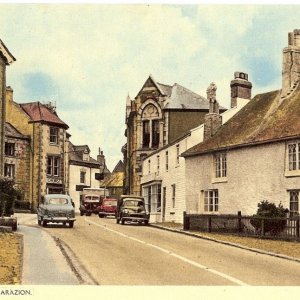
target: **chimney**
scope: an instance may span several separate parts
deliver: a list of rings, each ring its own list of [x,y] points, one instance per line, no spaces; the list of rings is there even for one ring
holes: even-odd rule
[[[249,100],[251,99],[251,92],[252,86],[251,82],[248,81],[248,74],[241,72],[235,72],[234,74],[234,78],[231,82],[230,84],[231,90],[231,108],[235,107],[237,106],[238,98]]]
[[[103,172],[105,168],[105,156],[103,154],[103,150],[102,152],[100,146],[99,148],[99,154],[97,156],[97,160],[100,164],[100,168]]]
[[[296,29],[288,34],[288,47],[283,49],[283,55],[282,78],[282,97],[289,95],[294,87],[299,81],[300,77],[300,29]]]
[[[9,86],[7,86],[6,89],[6,98],[8,102],[12,102],[13,100],[13,89]]]
[[[222,118],[219,113],[219,104],[216,99],[216,93],[217,87],[215,83],[211,83],[207,90],[207,98],[209,101],[209,113],[205,115],[204,128],[204,140],[206,140],[214,135],[219,128],[221,127],[222,123]]]

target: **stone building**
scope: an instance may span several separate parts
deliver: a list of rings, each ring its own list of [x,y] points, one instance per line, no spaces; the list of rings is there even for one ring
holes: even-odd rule
[[[6,110],[5,102],[6,92],[6,67],[16,60],[2,41],[0,39],[0,175],[1,177],[4,173],[4,156],[5,134],[5,124],[6,120],[5,116]]]
[[[176,83],[172,86],[159,83],[150,75],[133,101],[128,96],[126,106],[126,130],[125,134],[127,138],[126,149],[123,149],[124,158],[125,168],[125,172],[124,193],[141,195],[140,178],[142,174],[142,163],[143,159],[154,151],[174,141],[185,134],[189,130],[196,127],[204,121],[205,114],[208,112],[209,106],[208,100],[199,95]],[[220,111],[226,110],[221,107]]]
[[[17,131],[23,135],[30,137],[30,157],[27,168],[30,174],[29,195],[27,200],[32,203],[32,210],[36,207],[38,200],[42,194],[51,193],[69,193],[68,178],[68,153],[67,149],[68,143],[68,136],[66,131],[69,127],[58,116],[54,107],[51,103],[46,105],[39,102],[35,102],[19,104],[13,101],[13,91],[9,86],[6,90],[6,119]]]
[[[216,86],[213,82],[207,90],[207,97],[209,100],[209,113],[205,117],[205,123],[211,126],[204,128],[204,124],[190,130],[183,136],[163,147],[153,152],[143,160],[141,182],[142,194],[146,201],[148,209],[150,212],[150,222],[170,222],[183,223],[183,213],[186,209],[186,179],[191,175],[186,172],[185,161],[181,154],[190,148],[212,135],[222,123],[224,124],[250,101],[251,95],[251,84],[248,80],[247,74],[240,72],[235,72],[235,79],[231,81],[231,89],[242,90],[247,86],[248,91],[243,93],[234,93],[231,90],[232,98],[232,107],[221,114],[218,113],[218,103],[216,97]]]
[[[72,198],[75,204],[75,209],[78,213],[80,204],[80,197],[81,197],[83,188],[99,188],[101,183],[104,179],[99,175],[103,173],[107,177],[110,173],[106,166],[104,153],[99,149],[99,155],[97,156],[97,160],[90,156],[90,150],[88,145],[74,145],[69,141],[68,149],[69,157],[69,194]]]
[[[183,153],[186,163],[186,173],[190,175],[186,177],[186,209],[188,213],[219,214],[236,214],[239,210],[245,215],[251,215],[255,213],[259,202],[266,200],[277,205],[281,202],[284,207],[289,209],[291,216],[299,215],[300,169],[300,89],[299,84],[300,72],[300,31],[296,30],[289,34],[289,46],[283,50],[282,89],[257,95],[242,109],[225,124],[220,126],[212,136]]]
[[[5,136],[4,159],[4,177],[6,177],[14,180],[15,184],[15,187],[22,191],[23,197],[25,199],[30,199],[30,141],[31,143],[30,137],[22,134],[7,121],[5,124]]]

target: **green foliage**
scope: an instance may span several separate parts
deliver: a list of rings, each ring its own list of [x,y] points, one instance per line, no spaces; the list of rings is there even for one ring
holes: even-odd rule
[[[10,179],[6,178],[0,178],[0,216],[9,216],[13,214],[14,212],[14,204],[15,200],[19,194],[19,191],[14,188],[14,181]]]
[[[277,206],[273,203],[268,202],[266,199],[258,203],[258,207],[257,212],[250,221],[253,227],[258,231],[262,231],[263,223],[264,225],[264,233],[269,233],[272,235],[277,235],[285,229],[286,225],[286,220],[285,220],[288,210],[283,207],[281,203]]]

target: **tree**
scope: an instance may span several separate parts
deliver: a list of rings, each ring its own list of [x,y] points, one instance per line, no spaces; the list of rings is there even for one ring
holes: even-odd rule
[[[268,202],[268,200],[264,200],[258,203],[258,207],[257,212],[250,221],[250,222],[255,229],[262,232],[262,226],[264,226],[264,233],[268,232],[272,235],[276,235],[284,230],[286,226],[286,220],[285,220],[288,210],[283,207],[281,203],[277,206],[273,203]]]
[[[18,192],[14,187],[14,181],[10,179],[6,178],[0,178],[0,215],[9,216],[13,214],[14,212],[14,203],[16,198],[18,194]]]

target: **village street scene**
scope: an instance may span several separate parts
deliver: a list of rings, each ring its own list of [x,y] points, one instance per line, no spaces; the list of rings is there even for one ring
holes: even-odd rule
[[[38,287],[75,286],[73,293],[87,293],[86,288],[93,288],[93,295],[102,292],[101,287],[169,287],[158,295],[164,299],[167,292],[175,299],[180,296],[171,287],[209,287],[213,293],[222,286],[224,294],[231,287],[293,287],[298,289],[300,285],[300,219],[299,215],[300,167],[300,26],[296,6],[214,5],[183,5],[23,4],[0,4],[0,284],[0,296],[24,295],[43,297]],[[135,291],[130,289],[130,298],[134,299]],[[155,295],[149,290],[144,298]],[[273,300],[283,295],[274,293]],[[120,290],[112,290],[115,298]],[[15,22],[8,24],[13,15]],[[267,22],[271,30],[265,30]]]

